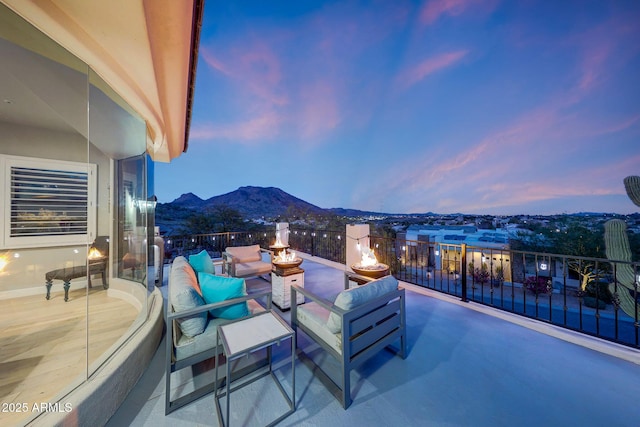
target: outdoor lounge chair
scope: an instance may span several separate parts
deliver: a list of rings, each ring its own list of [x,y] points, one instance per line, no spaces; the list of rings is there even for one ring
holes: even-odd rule
[[[380,351],[400,339],[400,347],[397,352],[403,360],[406,356],[406,334],[405,293],[404,289],[398,289],[398,281],[392,276],[387,276],[355,288],[342,291],[333,302],[313,294],[307,289],[292,284],[291,291],[291,323],[294,330],[301,330],[340,363],[340,379],[338,384],[320,369],[313,369],[324,383],[330,388],[334,395],[341,403],[344,409],[348,408],[352,402],[350,390],[350,371],[356,368]],[[298,292],[306,297],[307,302],[303,307],[295,304]],[[300,350],[299,355],[304,362],[314,362]]]

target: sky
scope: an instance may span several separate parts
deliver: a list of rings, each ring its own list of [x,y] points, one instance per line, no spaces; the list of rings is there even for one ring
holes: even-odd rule
[[[160,202],[169,202],[189,191],[205,199],[248,186],[275,187],[322,208],[347,208],[389,213],[554,214],[597,211],[626,214],[640,211],[625,194],[623,178],[640,174],[640,1],[571,0],[512,0],[258,1],[205,2],[188,151],[172,162],[155,165],[155,190]]]

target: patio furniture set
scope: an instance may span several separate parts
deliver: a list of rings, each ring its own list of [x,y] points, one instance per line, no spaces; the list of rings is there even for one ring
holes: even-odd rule
[[[384,348],[399,340],[400,345],[397,351],[401,358],[406,358],[405,295],[394,276],[387,276],[350,289],[346,285],[333,302],[325,299],[304,288],[304,271],[297,266],[292,266],[290,272],[279,270],[271,263],[262,261],[262,253],[268,252],[255,246],[227,248],[223,255],[223,275],[216,275],[213,262],[206,251],[190,256],[188,260],[180,255],[173,261],[169,277],[168,293],[166,365],[166,392],[165,415],[209,393],[214,393],[218,418],[221,425],[228,425],[231,393],[265,376],[271,376],[290,408],[269,426],[277,423],[295,411],[295,360],[297,354],[304,363],[314,363],[312,357],[296,346],[296,337],[301,330],[340,363],[339,379],[330,389],[346,410],[351,403],[350,372]],[[213,382],[172,400],[171,374],[209,359],[215,359],[215,377]],[[288,394],[274,373],[272,363],[272,346],[287,340],[291,342],[291,390]],[[246,291],[245,277],[271,274],[272,290],[253,294]],[[272,299],[277,293],[281,310],[291,309],[291,326],[272,308]],[[315,369],[323,381],[331,378],[329,374]],[[224,362],[226,372],[224,376],[218,377],[218,370]],[[221,404],[222,398],[226,398],[226,411]],[[260,352],[266,350],[266,357]]]

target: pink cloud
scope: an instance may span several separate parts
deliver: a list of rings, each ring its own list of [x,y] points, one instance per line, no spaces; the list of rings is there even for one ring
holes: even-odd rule
[[[426,77],[438,71],[451,66],[457,63],[468,54],[468,50],[460,50],[441,54],[424,60],[418,64],[403,71],[398,76],[397,81],[400,86],[405,89],[417,83]]]
[[[340,114],[334,86],[331,81],[319,80],[302,86],[300,96],[300,111],[296,120],[300,134],[303,139],[312,139],[322,135],[338,126],[340,122]]]
[[[282,119],[274,112],[265,112],[256,116],[240,122],[220,124],[194,124],[189,135],[191,140],[201,140],[224,139],[246,143],[273,138],[278,135]]]
[[[242,48],[236,47],[215,57],[209,48],[201,48],[201,54],[207,64],[231,79],[244,91],[251,95],[258,97],[276,105],[285,105],[288,100],[281,87],[283,77],[279,58],[266,43],[260,41],[253,43],[249,41],[242,43]]]
[[[427,0],[420,13],[420,22],[424,25],[431,25],[443,16],[459,16],[469,11],[473,11],[479,14],[484,14],[489,13],[494,10],[499,1],[491,0]]]

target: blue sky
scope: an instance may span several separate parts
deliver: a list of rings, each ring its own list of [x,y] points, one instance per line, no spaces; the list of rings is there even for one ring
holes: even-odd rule
[[[323,208],[341,207],[396,213],[423,212],[493,214],[547,214],[598,211],[630,213],[639,211],[626,195],[622,179],[629,175],[640,175],[640,1],[541,0],[303,1],[260,1],[206,2],[201,38],[194,105],[188,151],[168,164],[156,164],[156,193],[160,202],[168,202],[190,191],[204,199],[232,191],[241,186],[273,186]]]

